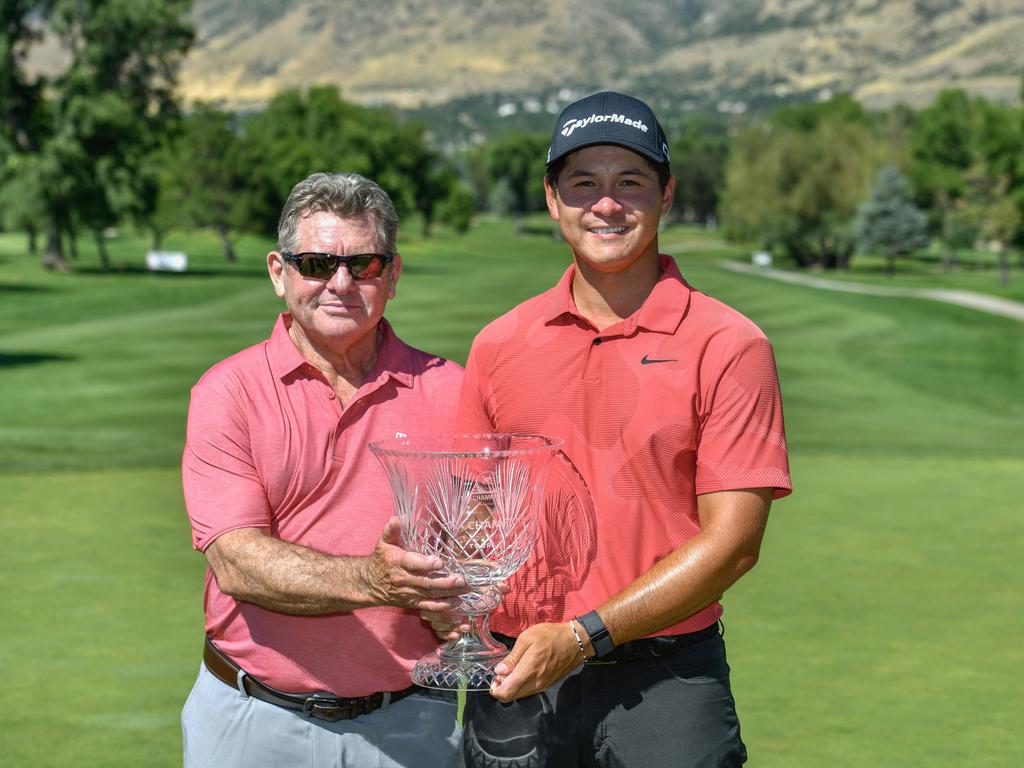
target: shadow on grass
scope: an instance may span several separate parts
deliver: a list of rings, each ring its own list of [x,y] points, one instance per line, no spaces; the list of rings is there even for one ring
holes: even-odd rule
[[[53,292],[54,289],[48,286],[28,284],[0,284],[0,293],[22,293],[26,294],[35,293],[44,293]]]
[[[74,357],[65,355],[38,353],[6,353],[0,352],[0,368],[12,367],[30,365],[53,362],[71,362],[77,359]]]
[[[162,279],[178,279],[192,277],[213,277],[268,278],[268,274],[265,266],[258,269],[239,267],[211,268],[205,267],[191,268],[184,272],[154,271],[148,269],[142,265],[115,265],[110,270],[97,266],[76,267],[73,272],[77,275],[90,276],[141,275],[153,276]]]

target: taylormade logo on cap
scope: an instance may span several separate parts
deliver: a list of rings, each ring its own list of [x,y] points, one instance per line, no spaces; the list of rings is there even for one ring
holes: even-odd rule
[[[563,136],[567,137],[571,136],[574,131],[580,128],[584,128],[594,123],[599,123],[608,121],[625,125],[630,126],[647,134],[649,127],[640,119],[632,119],[628,118],[623,114],[614,113],[604,115],[592,114],[588,117],[581,119],[571,119],[564,124],[560,132]]]
[[[633,97],[612,91],[603,91],[573,102],[564,108],[555,123],[546,163],[549,168],[568,154],[593,145],[619,145],[644,157],[668,170],[669,156],[665,133],[656,116],[647,104]]]

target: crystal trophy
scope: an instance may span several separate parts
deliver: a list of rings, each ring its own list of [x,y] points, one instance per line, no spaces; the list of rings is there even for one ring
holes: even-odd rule
[[[446,572],[463,575],[470,590],[461,596],[459,609],[471,630],[416,662],[412,681],[419,685],[437,689],[488,690],[493,682],[495,666],[507,655],[507,649],[489,633],[489,617],[502,601],[502,593],[495,585],[509,578],[522,566],[534,545],[544,497],[544,481],[549,461],[563,445],[561,439],[527,434],[468,434],[425,437],[404,437],[372,442],[369,447],[384,466],[392,491],[396,512],[402,523],[402,545],[407,550],[440,557]]]

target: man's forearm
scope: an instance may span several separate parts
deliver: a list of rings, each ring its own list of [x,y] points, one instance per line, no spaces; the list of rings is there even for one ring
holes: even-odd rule
[[[719,598],[749,568],[699,536],[660,561],[623,590],[598,607],[598,611],[616,644],[640,638],[695,614]]]
[[[348,611],[376,604],[379,598],[371,594],[366,578],[367,558],[332,556],[268,536],[254,529],[231,531],[219,539],[206,551],[221,591],[239,600],[253,603],[274,611],[297,615],[312,615]]]
[[[707,499],[702,502],[706,508],[702,510],[702,532],[658,562],[597,609],[614,642],[618,644],[643,637],[687,618],[715,601],[756,563],[770,504],[770,491],[730,492],[729,504],[740,506],[729,508],[718,506],[724,499]]]

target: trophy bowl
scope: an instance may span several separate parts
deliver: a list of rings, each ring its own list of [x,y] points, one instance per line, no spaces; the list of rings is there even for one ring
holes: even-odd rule
[[[460,434],[425,437],[403,437],[372,442],[368,447],[382,463],[391,486],[396,512],[402,523],[402,543],[406,550],[440,557],[445,572],[462,575],[470,589],[460,597],[459,611],[471,629],[456,640],[448,641],[416,663],[412,682],[425,687],[450,690],[488,690],[493,682],[495,666],[507,655],[506,647],[494,639],[489,630],[489,617],[502,601],[502,593],[495,585],[513,575],[527,559],[536,539],[548,463],[564,443],[557,438],[525,434]]]

